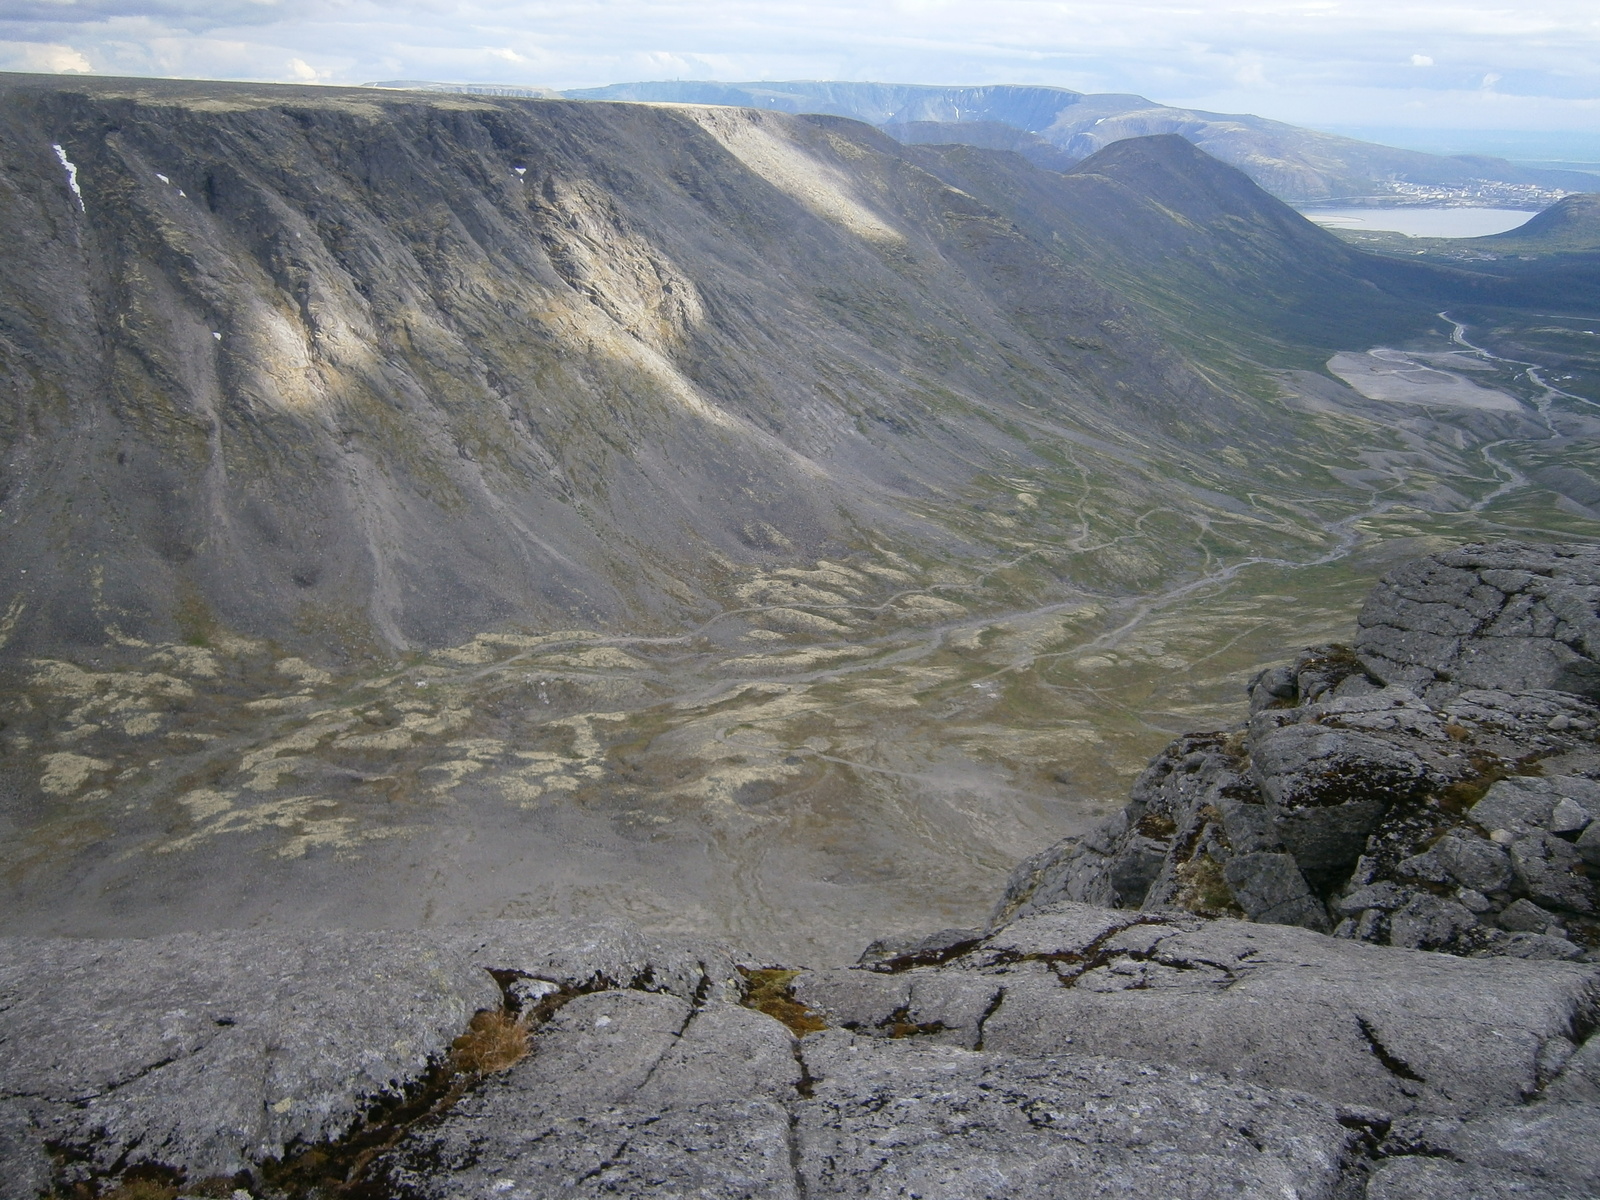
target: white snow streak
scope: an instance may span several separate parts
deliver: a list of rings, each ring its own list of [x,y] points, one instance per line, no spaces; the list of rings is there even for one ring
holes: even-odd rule
[[[68,185],[75,198],[80,211],[85,211],[84,202],[77,178],[78,168],[68,157],[61,144],[52,144],[52,148],[67,174]]]

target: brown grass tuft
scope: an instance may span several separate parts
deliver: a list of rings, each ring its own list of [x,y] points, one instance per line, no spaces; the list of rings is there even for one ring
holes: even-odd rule
[[[1176,873],[1180,888],[1174,902],[1176,906],[1206,917],[1241,917],[1243,914],[1226,880],[1222,866],[1205,852],[1189,862],[1178,867]]]
[[[452,1042],[451,1059],[456,1069],[481,1075],[506,1070],[527,1055],[529,1048],[529,1029],[523,1021],[503,1010],[484,1010],[474,1015],[467,1031]]]
[[[746,978],[745,1006],[761,1012],[785,1024],[798,1036],[827,1029],[826,1022],[816,1013],[793,996],[791,988],[792,981],[800,972],[796,970],[768,969],[748,969],[741,967],[740,971]]]
[[[249,1179],[239,1176],[229,1177],[213,1176],[194,1183],[185,1183],[181,1194],[187,1197],[199,1197],[208,1200],[229,1200],[235,1190],[243,1187]]]
[[[136,1179],[123,1182],[110,1192],[101,1194],[100,1200],[176,1200],[179,1194],[179,1189],[172,1185],[144,1179]]]
[[[1468,759],[1475,773],[1448,784],[1438,791],[1435,798],[1438,808],[1455,815],[1463,815],[1485,796],[1494,783],[1511,777],[1541,774],[1537,753],[1512,761],[1490,754],[1469,754]]]

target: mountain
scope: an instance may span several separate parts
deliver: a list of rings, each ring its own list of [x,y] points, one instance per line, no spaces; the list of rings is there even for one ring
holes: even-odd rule
[[[537,99],[561,99],[561,93],[553,89],[538,86],[500,84],[461,84],[411,80],[394,80],[368,83],[362,86],[382,89],[439,92],[460,94],[502,96]]]
[[[975,121],[956,124],[937,121],[911,121],[898,123],[885,129],[897,140],[906,145],[933,144],[963,144],[985,149],[1012,151],[1037,166],[1060,172],[1068,171],[1080,159],[1060,149],[1037,134],[997,121]]]
[[[1582,193],[1567,196],[1514,230],[1476,238],[1420,238],[1392,232],[1346,228],[1337,230],[1337,236],[1351,247],[1388,258],[1399,275],[1388,276],[1388,285],[1406,291],[1403,277],[1420,266],[1469,269],[1470,274],[1457,273],[1457,300],[1526,309],[1543,308],[1570,315],[1587,327],[1600,309],[1600,194]],[[1546,367],[1582,370],[1587,377],[1595,370],[1587,347],[1569,346],[1559,349],[1548,344],[1543,347]],[[1426,294],[1438,276],[1414,276]]]
[[[1542,206],[1565,192],[1591,190],[1594,184],[1580,172],[1526,168],[1501,159],[1479,156],[1447,157],[1385,147],[1249,115],[1221,114],[1165,106],[1135,95],[1081,93],[1061,88],[1013,85],[962,87],[834,82],[729,83],[664,81],[619,84],[564,93],[572,98],[732,105],[788,112],[848,116],[880,126],[893,135],[912,142],[945,141],[1019,150],[1042,166],[1058,169],[1035,141],[1000,147],[989,125],[1004,125],[1028,133],[1071,160],[1081,159],[1114,142],[1133,137],[1178,133],[1215,157],[1240,168],[1270,192],[1293,204],[1365,201],[1387,203],[1463,200]]]
[[[1269,362],[1301,357],[1310,365],[1321,365],[1328,344],[1366,345],[1416,323],[1417,304],[1406,294],[1414,288],[1437,295],[1450,288],[1438,271],[1420,272],[1361,254],[1178,135],[1160,135],[1113,143],[1061,176],[1029,167],[1012,157],[956,148],[940,153],[928,168],[988,204],[1007,205],[1033,237],[1055,241],[1098,278],[1142,299],[1146,311],[1163,324],[1167,339],[1190,343],[1209,337],[1217,350],[1247,345]]]
[[[1388,546],[1510,525],[1583,537],[1594,427],[1511,366],[1464,352],[1436,313],[1497,304],[1492,336],[1526,317],[1505,307],[1553,269],[1542,261],[1461,269],[1364,254],[1310,223],[1239,172],[1173,135],[1115,142],[1062,174],[1005,149],[903,144],[857,120],[700,105],[603,103],[397,90],[6,76],[0,88],[0,604],[0,932],[141,933],[226,926],[419,925],[520,914],[628,915],[654,930],[699,928],[833,961],[886,930],[930,919],[969,925],[1018,858],[1092,823],[1158,746],[1234,697],[1263,649],[1334,638]]]
[[[905,512],[901,501],[965,483],[983,457],[1012,452],[993,414],[1025,396],[1106,433],[1174,411],[1225,412],[1228,400],[1179,363],[1135,349],[1137,322],[1091,280],[1002,237],[1047,325],[1022,337],[991,264],[945,230],[976,206],[893,154],[894,146],[861,127],[851,142],[790,117],[461,97],[106,81],[73,86],[13,76],[2,93],[9,186],[0,220],[19,246],[4,293],[5,368],[13,390],[3,442],[6,559],[34,564],[18,592],[18,644],[228,626],[284,638],[394,647],[455,641],[497,620],[679,622],[701,610],[727,563],[828,553],[880,527],[938,543],[948,535]],[[1110,375],[1139,384],[1147,416],[1109,409]],[[1104,357],[1069,363],[1069,345],[1104,347]]]
[[[1189,228],[1140,195],[1157,176],[1213,225],[1231,202],[1245,203],[1266,240],[1319,248],[1291,284],[1270,284],[1271,313],[1305,324],[1359,283],[1351,251],[1175,138],[1104,160],[1120,187],[1090,169],[1068,182],[1003,155],[953,188],[937,151],[903,148],[860,124],[722,109],[525,101],[492,97],[9,76],[0,92],[8,184],[0,216],[15,251],[0,299],[10,403],[0,445],[5,558],[34,564],[9,596],[17,646],[241,629],[293,643],[371,648],[445,644],[507,618],[667,627],[713,610],[734,565],[843,552],[881,535],[917,546],[977,549],[984,537],[942,499],[1051,436],[1137,447],[1146,460],[1185,456],[1266,418],[1164,342],[1131,296],[1107,285],[1104,241],[1147,250]],[[1358,339],[1428,316],[1396,299],[1371,307]],[[1278,264],[1219,266],[1230,288]],[[1239,239],[1191,253],[1224,264]],[[1080,258],[1056,252],[1055,236],[1076,238]]]
[[[1474,245],[1497,251],[1536,253],[1568,253],[1600,250],[1600,194],[1591,193],[1568,196],[1515,229],[1504,233],[1471,240]]]

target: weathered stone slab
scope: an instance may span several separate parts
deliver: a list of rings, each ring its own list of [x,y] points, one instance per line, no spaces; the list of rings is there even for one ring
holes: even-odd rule
[[[1493,1173],[1496,1178],[1517,1178],[1579,1188],[1588,1195],[1600,1194],[1600,1105],[1548,1101],[1487,1112],[1466,1120],[1404,1119],[1394,1124],[1382,1151],[1450,1160]]]
[[[442,1120],[408,1139],[380,1168],[385,1186],[408,1197],[506,1196],[537,1200],[550,1196],[652,1195],[796,1197],[789,1136],[790,1117],[782,1102],[797,1098],[802,1075],[789,1030],[763,1014],[718,1002],[699,1009],[673,996],[617,989],[581,996],[564,1007],[538,1032],[528,1058],[457,1105]]]
[[[44,1145],[44,1134],[31,1118],[26,1104],[16,1099],[0,1100],[0,1200],[35,1200],[47,1191],[52,1179],[53,1165]]]
[[[1540,1180],[1480,1167],[1432,1158],[1403,1157],[1381,1163],[1366,1187],[1366,1200],[1439,1200],[1445,1196],[1454,1200],[1592,1200],[1593,1193],[1578,1185]]]
[[[128,940],[0,939],[0,1140],[24,1147],[48,1139],[85,1156],[83,1171],[150,1163],[186,1171],[191,1178],[230,1174],[294,1146],[337,1139],[379,1098],[398,1096],[444,1057],[477,1010],[501,1008],[504,997],[490,970],[526,978],[536,989],[647,988],[621,993],[680,1013],[740,992],[730,952],[712,943],[651,937],[621,925],[504,921],[419,932],[224,932]]]
[[[799,1167],[810,1197],[929,1196],[995,1200],[1025,1196],[1051,1200],[1111,1194],[1182,1198],[1233,1195],[1295,1195],[1307,1200],[1332,1196],[1351,1137],[1330,1105],[1300,1094],[1234,1083],[1199,1074],[1076,1055],[1023,1058],[932,1046],[907,1046],[831,1032],[807,1037],[803,1049],[815,1083],[814,1097],[799,1110]]]
[[[493,921],[449,928],[446,932],[453,941],[470,950],[473,961],[488,970],[520,972],[530,977],[559,981],[574,988],[631,987],[674,995],[686,1000],[713,998],[728,1000],[739,996],[742,984],[734,962],[748,961],[749,956],[738,957],[726,946],[710,939],[651,935],[619,922],[598,923],[568,920],[535,919]]]
[[[310,1143],[341,1134],[374,1096],[393,1095],[444,1054],[476,1009],[500,1006],[501,995],[492,978],[459,947],[435,933],[325,931],[314,935],[240,931],[132,940],[0,939],[0,1097],[20,1097],[48,1139],[81,1150],[97,1168],[151,1162],[185,1169],[197,1176],[232,1173],[298,1142]]]
[[[1552,689],[1600,699],[1600,551],[1588,545],[1558,546],[1504,543],[1472,546],[1407,562],[1384,577],[1373,591],[1359,617],[1361,631],[1355,647],[1375,673],[1388,682],[1425,686],[1441,681],[1459,686],[1520,691]]]
[[[983,1026],[984,1049],[1027,1055],[1079,1052],[1201,1068],[1267,1085],[1296,1087],[1336,1101],[1390,1111],[1462,1112],[1517,1102],[1538,1087],[1542,1047],[1584,1022],[1600,999],[1600,966],[1460,958],[1367,946],[1288,927],[1219,920],[1159,938],[1146,956],[1113,950],[1082,960],[1082,941],[1068,945],[1052,968],[1005,976],[1005,997]],[[1084,967],[1142,960],[1176,971],[1176,981],[1109,993],[1082,986]],[[1053,957],[1035,948],[1033,968]]]
[[[614,1108],[564,1115],[463,1104],[442,1128],[409,1144],[380,1167],[385,1194],[416,1200],[456,1200],[460,1197],[503,1197],[513,1200],[628,1196],[693,1197],[697,1200],[748,1200],[752,1197],[800,1200],[791,1162],[790,1117],[783,1107],[764,1101],[736,1101],[668,1109]]]
[[[1371,1183],[1404,1197],[1437,1178],[1402,1165],[1422,1154],[1447,1154],[1463,1185],[1559,1196],[1590,1184],[1593,1154],[1540,1149],[1577,1138],[1596,1145],[1593,1052],[1568,1040],[1600,1016],[1600,966],[1458,958],[1363,945],[1289,927],[1063,904],[1025,916],[944,964],[801,972],[794,995],[830,1020],[856,1023],[799,1040],[775,1019],[720,997],[727,950],[613,929],[513,922],[419,934],[234,934],[105,943],[9,941],[0,975],[0,1150],[9,1179],[37,1182],[44,1136],[83,1150],[104,1171],[119,1157],[186,1169],[193,1180],[279,1155],[287,1142],[336,1138],[370,1096],[405,1086],[443,1053],[474,1008],[500,1005],[490,965],[508,989],[554,998],[525,1058],[404,1134],[373,1166],[367,1187],[403,1200],[620,1195],[738,1197],[1094,1195],[1346,1195],[1360,1152],[1355,1135],[1401,1115]]]

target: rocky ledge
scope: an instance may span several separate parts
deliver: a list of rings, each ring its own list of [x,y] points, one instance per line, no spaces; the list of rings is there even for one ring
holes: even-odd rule
[[[1594,873],[1600,875],[1600,566],[1600,547],[1505,544],[1469,547],[1409,562],[1380,581],[1361,612],[1355,645],[1307,648],[1293,663],[1265,671],[1250,685],[1250,720],[1228,729],[1178,738],[1144,772],[1124,810],[1087,838],[1069,839],[1018,866],[996,915],[996,923],[1064,899],[1151,911],[1174,909],[1331,931],[1338,937],[1460,954],[1593,960],[1600,938]]]
[[[1589,866],[1595,791],[1594,631],[1600,555],[1584,548],[1474,547],[1408,565],[1376,589],[1354,648],[1323,647],[1257,679],[1247,725],[1182,739],[1152,765],[1123,815],[1093,837],[1062,844],[1020,868],[990,928],[875,944],[853,969],[789,970],[705,941],[649,937],[622,927],[510,921],[406,933],[220,931],[140,940],[0,939],[0,1198],[346,1197],[401,1200],[612,1196],[972,1198],[1118,1196],[1573,1200],[1600,1192],[1600,983]]]

